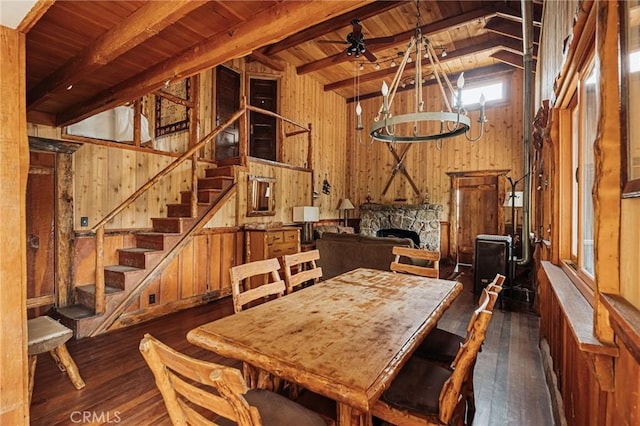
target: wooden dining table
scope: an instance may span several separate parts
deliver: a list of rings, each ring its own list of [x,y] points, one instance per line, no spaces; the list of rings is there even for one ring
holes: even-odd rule
[[[337,425],[366,425],[371,423],[370,409],[391,382],[414,351],[462,289],[462,284],[453,281],[361,268],[340,275],[315,285],[227,317],[200,326],[190,331],[187,336],[188,341],[226,357],[238,360],[337,401]]]

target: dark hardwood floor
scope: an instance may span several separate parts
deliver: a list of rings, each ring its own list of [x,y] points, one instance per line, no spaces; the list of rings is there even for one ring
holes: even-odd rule
[[[240,364],[189,344],[186,340],[186,333],[196,326],[233,313],[230,297],[212,303],[97,337],[68,342],[68,347],[87,386],[81,390],[75,390],[65,373],[60,372],[51,358],[47,354],[39,355],[31,408],[31,425],[117,424],[128,425],[155,425],[170,424],[164,405],[151,374],[138,350],[138,345],[144,333],[150,333],[176,349],[194,357],[235,366]],[[536,426],[553,424],[550,401],[544,379],[538,342],[539,336],[539,318],[525,307],[515,311],[496,308],[483,349],[478,358],[475,370],[476,414],[474,425],[501,425]],[[464,283],[465,288],[438,324],[441,328],[463,334],[471,311],[476,302],[472,293],[472,272],[463,268],[456,279]]]

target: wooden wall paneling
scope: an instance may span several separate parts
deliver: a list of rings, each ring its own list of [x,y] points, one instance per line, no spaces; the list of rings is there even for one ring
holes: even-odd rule
[[[209,291],[209,270],[208,263],[203,261],[195,261],[198,259],[204,258],[209,260],[209,239],[207,235],[198,235],[194,240],[194,251],[195,255],[194,266],[194,277],[195,281],[194,290],[196,294],[203,294]]]
[[[159,304],[167,304],[176,301],[180,299],[180,292],[181,278],[179,274],[180,264],[180,257],[176,256],[163,271],[160,276],[160,286],[159,290],[160,292],[159,296],[155,296],[157,301],[159,298]]]
[[[125,150],[121,150],[115,149],[110,152],[107,165],[108,172],[104,177],[106,180],[106,190],[105,192],[107,197],[106,204],[107,209],[102,216],[106,215],[110,210],[109,205],[114,207],[121,203],[127,196],[123,189],[123,183],[127,181],[123,178],[125,170],[124,167],[124,158]],[[118,229],[123,228],[122,214],[119,214],[110,221],[109,226],[114,229]]]
[[[221,287],[221,277],[223,268],[221,258],[221,235],[217,233],[208,234],[209,244],[209,251],[207,256],[209,267],[209,284],[208,288],[209,292],[219,291]]]
[[[228,227],[234,227],[237,223],[237,218],[236,211],[239,211],[240,201],[239,193],[236,192],[205,226],[205,228]],[[240,191],[241,183],[239,179],[236,183],[238,186],[238,191]],[[245,208],[246,211],[246,204],[244,204]]]
[[[184,299],[192,296],[196,294],[195,289],[195,271],[194,267],[197,258],[195,255],[195,242],[200,236],[195,236],[193,240],[183,249],[179,255],[180,263],[179,269],[180,289],[179,299]]]
[[[151,282],[146,289],[142,291],[139,298],[140,304],[141,309],[148,309],[149,307],[162,304],[162,301],[160,297],[161,293],[160,294],[161,277],[159,276]],[[153,304],[149,303],[149,295],[155,295],[155,301]]]
[[[502,104],[487,107],[486,113],[489,121],[483,138],[476,142],[468,142],[464,137],[460,137],[443,140],[440,150],[435,142],[415,143],[404,162],[408,172],[419,186],[420,194],[416,195],[403,178],[397,175],[385,196],[380,195],[395,163],[384,143],[375,142],[369,146],[368,129],[380,105],[380,98],[361,101],[365,126],[363,133],[363,145],[357,145],[357,133],[353,129],[355,121],[353,104],[347,104],[347,142],[349,146],[350,163],[355,170],[351,170],[352,181],[350,199],[357,206],[365,201],[366,195],[370,194],[374,202],[391,203],[397,198],[406,199],[410,204],[424,201],[427,197],[431,203],[442,204],[444,208],[440,220],[448,220],[451,212],[449,202],[450,181],[445,173],[455,171],[510,169],[513,177],[518,178],[522,176],[523,153],[522,138],[522,71],[515,71],[503,74],[508,87],[508,101]],[[424,91],[426,110],[440,110],[444,107],[439,105],[441,97],[434,86],[427,86]],[[406,109],[408,104],[408,97],[413,95],[414,91],[398,93],[394,106]],[[471,111],[472,120],[477,118],[478,111]],[[367,175],[366,181],[360,181]]]
[[[0,82],[0,152],[2,159],[0,170],[0,194],[2,201],[0,212],[2,219],[0,227],[3,236],[0,240],[0,307],[2,313],[2,324],[3,330],[0,334],[0,346],[4,354],[0,359],[0,389],[0,424],[29,424],[28,375],[27,363],[26,280],[26,191],[29,167],[29,152],[27,135],[25,87],[25,34],[0,25],[0,74],[2,78]]]
[[[622,199],[620,228],[621,226],[621,235],[620,272],[620,294],[637,309],[640,310],[640,274],[640,262],[638,262],[637,249],[638,242],[640,239],[640,198]]]
[[[221,235],[221,245],[220,262],[221,266],[220,281],[220,289],[231,289],[231,283],[229,269],[234,265],[241,263],[236,254],[236,232],[226,232]],[[241,235],[241,232],[237,233]]]
[[[608,400],[607,412],[610,415],[609,424],[614,425],[631,424],[640,424],[640,388],[640,360],[634,357],[626,345],[619,341],[617,342],[620,349],[620,354],[616,362],[615,376],[616,390],[616,397]]]

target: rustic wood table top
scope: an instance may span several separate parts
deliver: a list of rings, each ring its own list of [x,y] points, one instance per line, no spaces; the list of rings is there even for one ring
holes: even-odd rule
[[[224,356],[240,360],[335,400],[339,403],[366,413],[388,385],[424,337],[436,324],[438,320],[462,289],[462,284],[452,281],[367,269],[357,269],[283,297],[198,327],[190,331],[187,336],[188,341]]]

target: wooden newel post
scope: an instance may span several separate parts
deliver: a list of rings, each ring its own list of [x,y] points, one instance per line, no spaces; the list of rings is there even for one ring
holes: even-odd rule
[[[101,314],[105,312],[105,293],[104,270],[104,226],[100,226],[96,231],[96,272],[95,283],[95,314]]]
[[[239,156],[241,159],[242,166],[246,164],[246,159],[248,151],[249,138],[250,138],[248,125],[249,115],[246,106],[246,98],[244,95],[241,99],[240,110],[243,111],[243,117],[239,120],[240,127],[239,131],[240,133]]]

